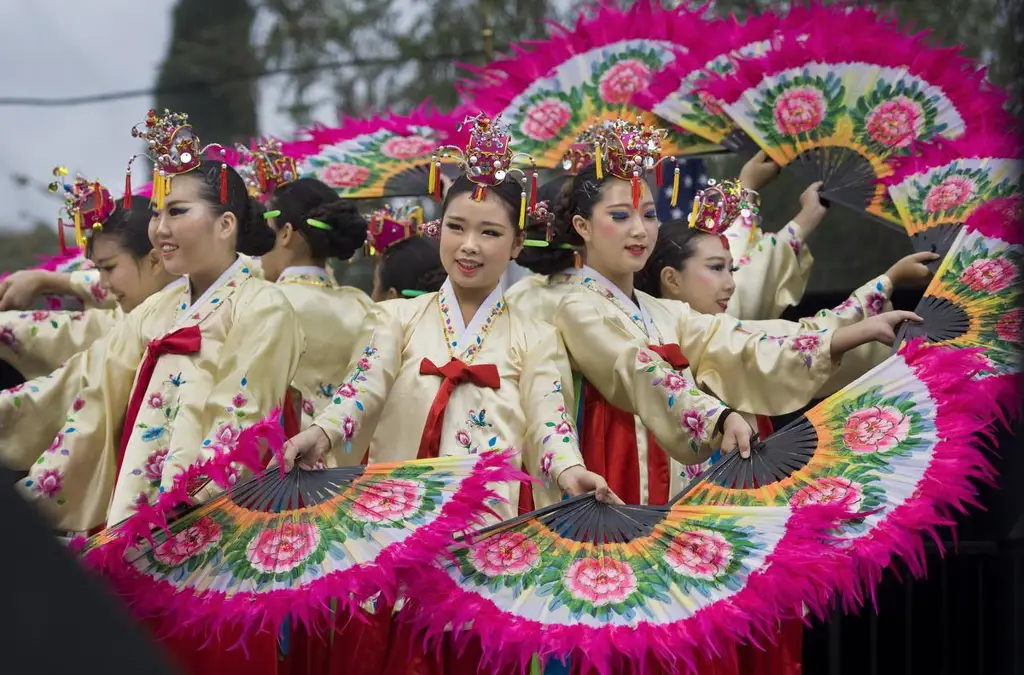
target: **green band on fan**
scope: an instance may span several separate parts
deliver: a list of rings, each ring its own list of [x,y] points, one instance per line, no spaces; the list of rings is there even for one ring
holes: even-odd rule
[[[309,226],[314,227],[318,229],[329,231],[332,229],[330,225],[322,221],[315,219],[309,218],[305,221]]]
[[[269,210],[263,213],[263,218],[269,220],[269,219],[278,217],[282,214],[280,210]]]
[[[428,293],[428,291],[406,289],[401,291],[401,295],[405,297],[410,298],[417,297]]]

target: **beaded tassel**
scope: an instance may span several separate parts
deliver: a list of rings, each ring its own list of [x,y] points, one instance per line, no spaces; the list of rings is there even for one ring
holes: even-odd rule
[[[228,204],[228,181],[227,164],[222,162],[220,169],[220,200],[222,204]]]

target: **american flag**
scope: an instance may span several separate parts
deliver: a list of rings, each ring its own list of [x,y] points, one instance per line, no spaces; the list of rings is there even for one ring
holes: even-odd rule
[[[670,161],[665,167],[665,184],[656,197],[656,206],[659,222],[685,218],[689,213],[697,191],[706,186],[708,177],[704,163],[699,159],[680,159],[678,163],[680,170],[679,194],[676,207],[671,207],[672,179],[674,166]]]

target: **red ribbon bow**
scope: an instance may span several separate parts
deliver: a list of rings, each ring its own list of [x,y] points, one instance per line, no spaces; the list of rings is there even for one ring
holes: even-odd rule
[[[453,359],[440,368],[426,357],[420,363],[420,374],[440,376],[444,379],[432,403],[421,438],[417,459],[433,458],[439,455],[441,435],[445,410],[454,389],[460,384],[468,382],[476,386],[494,389],[500,388],[500,377],[496,366],[492,364],[468,365],[457,359]]]
[[[664,345],[649,345],[649,349],[655,353],[668,363],[674,370],[681,370],[689,366],[689,362],[683,354],[678,344],[666,344]]]
[[[117,462],[117,471],[115,475],[119,475],[126,448],[131,436],[138,415],[144,400],[158,361],[164,354],[178,354],[183,355],[197,353],[202,345],[201,332],[198,326],[194,325],[179,329],[148,343],[146,353],[138,371],[138,377],[127,410],[121,437]]]

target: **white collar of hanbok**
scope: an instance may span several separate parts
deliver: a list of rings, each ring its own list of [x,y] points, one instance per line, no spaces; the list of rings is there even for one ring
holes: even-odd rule
[[[251,272],[249,268],[250,260],[247,256],[239,256],[233,264],[227,268],[209,288],[194,302],[190,306],[184,301],[180,306],[175,321],[175,325],[182,325],[190,321],[201,321],[210,312],[202,312],[203,307],[208,303],[215,305],[211,310],[222,304],[220,294],[224,286],[229,283],[230,278],[240,272],[248,276]],[[187,298],[191,288],[186,284],[183,295]]]
[[[479,308],[467,326],[465,322],[450,280],[446,278],[438,294],[437,299],[445,332],[446,341],[449,353],[452,358],[458,358],[466,363],[470,363],[481,346],[495,320],[506,309],[503,297],[508,280],[504,275]]]
[[[170,291],[175,289],[186,285],[187,278],[183,276],[176,278],[160,290],[160,292]]]
[[[329,276],[325,268],[317,266],[289,266],[282,271],[277,279],[277,283],[301,283],[327,286],[331,285]]]
[[[574,272],[583,276],[582,284],[587,288],[603,296],[621,311],[639,328],[650,338],[658,335],[657,328],[641,304],[635,301],[624,293],[614,284],[593,268],[586,265]]]

